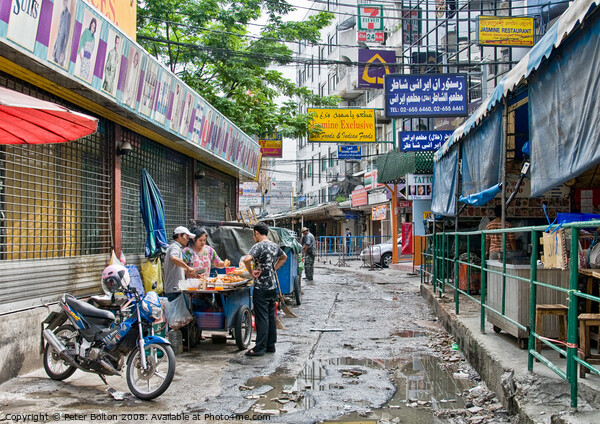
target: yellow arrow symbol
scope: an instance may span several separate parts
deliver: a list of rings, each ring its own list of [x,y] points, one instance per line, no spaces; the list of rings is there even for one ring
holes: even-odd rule
[[[366,65],[363,72],[362,79],[368,83],[372,83],[383,84],[383,78],[379,77],[373,77],[369,76],[369,69],[370,65]],[[376,54],[368,60],[367,63],[374,63],[377,59],[381,64],[386,64],[385,60],[378,54]],[[388,65],[384,67],[386,75],[390,73]]]

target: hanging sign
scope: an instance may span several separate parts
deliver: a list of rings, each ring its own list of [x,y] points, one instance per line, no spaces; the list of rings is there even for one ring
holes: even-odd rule
[[[426,74],[422,75],[390,74],[385,76],[385,111],[387,117],[427,117],[468,115],[467,79],[465,74]]]
[[[396,55],[395,51],[389,50],[381,50],[359,49],[358,54],[358,59],[359,63],[358,70],[358,78],[357,87],[366,88],[383,88],[384,76],[387,74],[394,73],[396,70],[395,64],[396,60]]]
[[[326,109],[308,108],[308,114],[312,116],[311,128],[318,127],[323,131],[309,136],[308,142],[342,142],[346,143],[355,142],[376,142],[375,123],[375,114],[374,109]]]
[[[400,151],[437,151],[453,132],[454,131],[406,131],[400,133],[399,140],[400,138]]]
[[[338,145],[338,154],[337,159],[361,159],[361,145]]]
[[[385,220],[385,219],[387,215],[387,206],[386,204],[382,204],[377,206],[372,207],[372,220],[375,221],[380,221]]]
[[[358,30],[376,30],[383,31],[383,5],[371,4],[358,4]]]
[[[432,185],[433,176],[431,174],[427,175],[413,174],[407,174],[406,180],[408,196],[407,197],[408,200],[412,200],[431,199]]]
[[[508,17],[486,16],[478,16],[478,45],[506,46],[523,46],[532,47],[534,44],[534,18],[526,17]]]
[[[276,132],[269,134],[261,134],[258,141],[261,147],[261,152],[263,157],[272,157],[281,158],[283,149],[282,142],[282,136]]]

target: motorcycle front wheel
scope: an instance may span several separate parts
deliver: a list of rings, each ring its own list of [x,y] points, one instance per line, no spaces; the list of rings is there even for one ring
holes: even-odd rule
[[[142,369],[141,362],[141,350],[137,346],[130,354],[127,363],[127,372],[126,377],[129,389],[138,398],[144,400],[150,400],[159,396],[164,393],[171,383],[175,372],[175,356],[171,346],[160,344],[151,344],[144,347],[146,362],[146,369]]]
[[[69,377],[76,371],[76,367],[65,362],[54,348],[47,342],[44,351],[43,362],[44,368],[47,374],[51,379],[61,381]],[[63,344],[68,347],[76,343],[76,338],[78,334],[74,327],[70,325],[62,325],[55,330],[54,333]]]

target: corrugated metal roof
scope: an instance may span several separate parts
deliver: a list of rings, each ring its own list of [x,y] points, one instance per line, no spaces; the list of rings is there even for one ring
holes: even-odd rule
[[[464,137],[484,119],[496,104],[510,93],[535,70],[539,68],[545,58],[550,58],[554,50],[560,46],[567,37],[574,29],[578,23],[582,22],[589,12],[596,8],[599,0],[576,0],[560,17],[546,34],[528,53],[499,83],[491,94],[471,116],[459,127],[455,131],[436,153],[433,161],[437,161],[447,153],[454,144]]]

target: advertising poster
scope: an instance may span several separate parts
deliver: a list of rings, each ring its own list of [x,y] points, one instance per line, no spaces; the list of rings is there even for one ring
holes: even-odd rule
[[[531,47],[534,45],[534,17],[509,17],[487,16],[478,16],[478,45],[502,46]]]
[[[104,66],[102,90],[114,97],[116,93],[118,72],[120,68],[122,53],[122,37],[112,29],[109,29],[107,46],[109,47]]]
[[[201,142],[201,146],[207,148],[210,134],[210,128],[212,121],[212,116],[213,112],[212,107],[211,107],[207,105],[206,110],[206,115],[203,119],[202,133]]]
[[[139,108],[140,112],[147,116],[150,116],[152,112],[157,89],[158,79],[158,64],[148,57],[146,61],[141,99]]]
[[[191,116],[193,111],[194,95],[190,92],[186,92],[185,97],[183,109],[181,122],[179,130],[180,134],[187,138],[188,133],[190,128]]]
[[[194,143],[199,144],[201,139],[202,131],[202,126],[204,115],[204,104],[202,101],[198,101],[196,107],[194,118],[192,134],[191,138]]]
[[[376,142],[375,115],[374,109],[337,109],[309,108],[308,113],[312,115],[311,127],[314,129],[322,129],[319,133],[309,135],[308,142],[328,142],[345,143],[360,142]]]
[[[174,92],[172,112],[170,120],[170,129],[174,131],[178,131],[181,121],[182,110],[184,105],[185,97],[185,92],[182,85],[176,82]]]
[[[166,121],[169,103],[169,98],[171,91],[171,85],[172,79],[169,73],[165,71],[162,71],[159,80],[156,103],[156,106],[154,112],[154,119],[158,122],[164,125]]]
[[[425,175],[415,174],[407,174],[406,180],[407,194],[407,200],[426,200],[431,199],[432,187],[433,176],[430,174]]]
[[[261,148],[261,152],[263,157],[272,157],[281,158],[283,149],[282,136],[276,132],[274,133],[264,133],[260,135],[258,141]]]
[[[388,74],[392,74],[396,72],[396,66],[394,65],[396,61],[396,55],[395,51],[389,50],[380,50],[358,49],[358,87],[365,88],[382,88],[384,81],[384,75]]]
[[[12,0],[7,32],[7,38],[22,46],[30,51],[34,50],[41,10],[41,1],[30,1]],[[2,0],[6,2],[11,0]]]
[[[357,190],[352,191],[351,196],[351,203],[352,207],[368,205],[368,192],[366,189],[362,188]]]
[[[86,8],[84,12],[84,17],[82,23],[82,31],[80,36],[76,43],[75,38],[72,41],[78,45],[74,73],[74,75],[91,84],[96,59],[99,41],[98,29],[98,22],[95,16]]]
[[[468,111],[467,80],[465,74],[429,74],[421,75],[391,74],[385,76],[385,111],[387,117],[426,117],[467,115]]]
[[[407,223],[402,223],[401,229],[402,239],[402,247],[401,254],[404,255],[413,254],[413,223],[409,222]]]
[[[124,91],[123,102],[130,107],[135,109],[136,105],[140,77],[141,65],[141,52],[132,46],[129,49],[127,65],[125,71],[126,75]]]
[[[50,39],[48,53],[48,59],[63,68],[68,70],[69,62],[69,54],[71,45],[74,22],[74,17],[76,9],[76,0],[55,0],[53,10],[52,22],[50,34]]]
[[[382,205],[373,206],[372,209],[372,220],[375,221],[382,221],[386,219],[387,215],[387,205],[385,204],[380,204]]]

